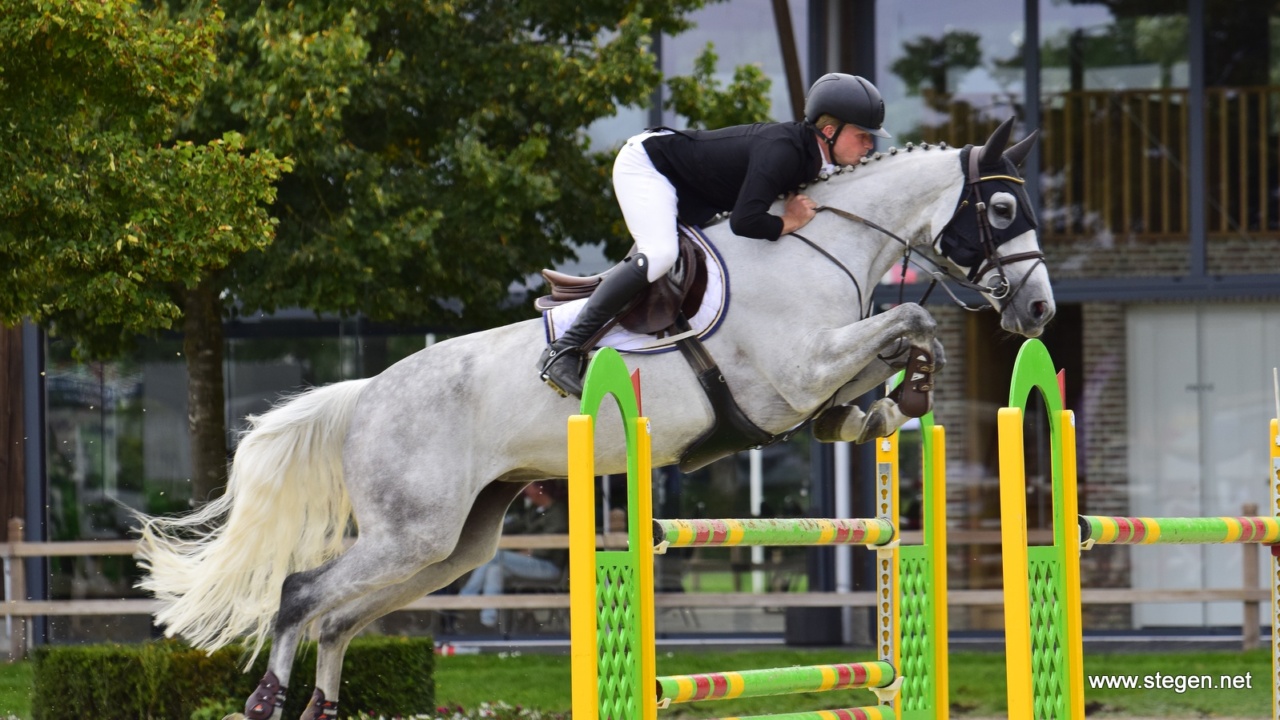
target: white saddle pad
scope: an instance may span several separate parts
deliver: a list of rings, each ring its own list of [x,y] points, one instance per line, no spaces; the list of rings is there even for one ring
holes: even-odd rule
[[[708,337],[718,328],[724,316],[728,298],[728,280],[721,257],[701,232],[694,229],[691,233],[692,240],[703,249],[707,268],[707,283],[702,302],[696,314],[689,319],[690,331],[685,334],[660,338],[650,335],[634,333],[617,324],[607,332],[596,347],[611,347],[622,352],[635,353],[651,353],[666,352],[676,349],[675,341],[687,336]],[[542,315],[548,342],[554,341],[569,328],[587,302],[585,298],[554,307]]]

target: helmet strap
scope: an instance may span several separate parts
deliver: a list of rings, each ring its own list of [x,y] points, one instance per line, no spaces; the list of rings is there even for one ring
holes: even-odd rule
[[[820,133],[828,148],[828,153],[831,164],[838,164],[834,152],[834,146],[844,128],[848,125],[842,122],[837,125],[834,133],[828,138],[825,133]]]

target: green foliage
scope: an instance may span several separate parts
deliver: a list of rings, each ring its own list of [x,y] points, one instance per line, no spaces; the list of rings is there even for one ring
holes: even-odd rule
[[[670,97],[664,105],[686,118],[690,128],[715,128],[733,125],[768,121],[770,112],[768,94],[771,82],[759,65],[744,65],[736,68],[731,84],[722,91],[719,82],[714,77],[718,60],[712,42],[708,44],[696,60],[693,76],[671,78],[668,82]]]
[[[493,325],[529,315],[523,303],[510,303],[512,289],[572,254],[572,243],[598,243],[626,235],[609,189],[610,154],[598,155],[589,146],[583,129],[623,107],[645,102],[661,78],[649,48],[650,33],[683,29],[682,14],[703,5],[703,0],[669,0],[639,4],[628,0],[494,2],[490,0],[302,0],[286,5],[230,2],[223,54],[224,68],[188,128],[193,137],[213,137],[231,127],[244,133],[250,145],[294,158],[296,170],[280,182],[274,213],[280,220],[276,243],[237,261],[230,285],[247,310],[296,306],[342,314],[362,313],[378,321],[472,327]]]
[[[220,718],[231,710],[238,711],[265,671],[266,655],[261,655],[249,671],[241,673],[244,649],[233,646],[209,654],[170,640],[140,645],[42,646],[33,651],[33,717],[37,720],[73,720],[89,716],[103,720],[187,720],[191,718]],[[434,642],[429,638],[367,637],[354,639],[344,659],[341,704],[348,711],[388,716],[426,712],[434,707]],[[290,683],[291,691],[284,710],[286,718],[301,715],[314,683],[315,645],[306,643],[296,658]]]
[[[510,303],[510,292],[540,270],[572,255],[572,244],[617,240],[626,234],[609,191],[610,154],[590,149],[583,128],[625,106],[644,103],[661,78],[648,44],[652,33],[684,30],[683,16],[706,0],[524,0],[516,3],[487,0],[304,0],[283,5],[246,0],[140,5],[128,0],[0,0],[0,173],[1,324],[29,316],[80,342],[80,355],[112,356],[138,334],[173,328],[182,314],[181,291],[214,276],[246,310],[299,306],[320,312],[359,313],[380,321],[480,326],[509,321],[529,312]],[[716,55],[707,50],[693,79],[673,79],[681,110],[695,123],[726,124],[764,118],[767,82],[758,67],[741,68],[723,93],[712,77]]]
[[[198,98],[212,67],[222,16],[218,10],[172,19],[162,8],[148,12],[125,0],[88,3],[44,0],[2,0],[0,8],[0,196],[0,263],[5,275],[0,285],[0,323],[13,324],[26,315],[78,340],[82,350],[108,355],[117,351],[137,334],[171,328],[181,313],[174,292],[227,265],[234,256],[270,243],[274,226],[265,207],[275,196],[273,183],[290,165],[266,152],[246,153],[240,135],[227,132],[200,144],[172,141],[172,129]]]
[[[1067,28],[1045,38],[1041,48],[1041,62],[1044,67],[1068,67],[1076,65],[1093,70],[1107,67],[1156,63],[1167,73],[1172,66],[1186,59],[1189,28],[1186,15],[1174,12],[1169,14],[1118,18],[1103,26],[1087,30]],[[1011,58],[1007,66],[1022,67],[1021,57]]]
[[[962,71],[977,67],[982,61],[982,51],[979,45],[981,38],[977,33],[959,30],[949,30],[940,38],[921,36],[903,43],[902,56],[890,64],[890,71],[903,80],[909,95],[919,95],[926,87],[939,96],[949,92],[947,81],[948,72],[954,70]]]

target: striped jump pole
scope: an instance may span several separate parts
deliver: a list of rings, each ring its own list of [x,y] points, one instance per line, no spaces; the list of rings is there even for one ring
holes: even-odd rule
[[[766,716],[738,717],[725,717],[718,720],[893,720],[897,717],[891,707],[885,706],[875,706],[873,707],[850,708],[834,710],[825,710],[779,714]]]
[[[794,546],[860,545],[879,546],[888,544],[896,538],[895,526],[888,518],[866,519],[772,519],[750,518],[746,519],[728,519],[654,520],[654,539],[658,546],[656,552],[661,553],[668,547]]]
[[[1217,544],[1274,544],[1280,540],[1280,517],[1242,517],[1170,518],[1090,516],[1083,515],[1078,518],[1082,543],[1085,550],[1094,545]]]
[[[1277,555],[1276,548],[1272,547],[1270,571],[1272,602],[1271,612],[1272,662],[1272,678],[1273,682],[1272,713],[1273,720],[1280,720],[1280,631],[1276,630],[1280,627],[1280,555]],[[1271,508],[1276,517],[1280,517],[1280,418],[1273,418],[1269,424]]]
[[[659,709],[680,703],[768,696],[786,694],[855,689],[882,689],[891,686],[896,678],[896,672],[890,663],[875,661],[863,663],[851,663],[671,676],[657,678]]]

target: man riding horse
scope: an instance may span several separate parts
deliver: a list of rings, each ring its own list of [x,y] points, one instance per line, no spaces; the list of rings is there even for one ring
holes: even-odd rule
[[[804,226],[816,215],[816,202],[796,190],[837,166],[855,164],[874,148],[874,137],[892,137],[882,128],[885,110],[881,95],[872,83],[858,76],[830,72],[815,82],[807,94],[804,122],[762,123],[707,130],[652,129],[629,139],[618,154],[612,171],[615,193],[637,248],[633,254],[606,274],[570,328],[547,346],[539,361],[540,378],[562,395],[580,396],[587,357],[602,329],[619,315],[641,291],[670,270],[678,256],[677,219],[699,226],[721,212],[730,212],[730,227],[736,235],[773,241]],[[768,212],[775,199],[788,194],[782,218]]]

